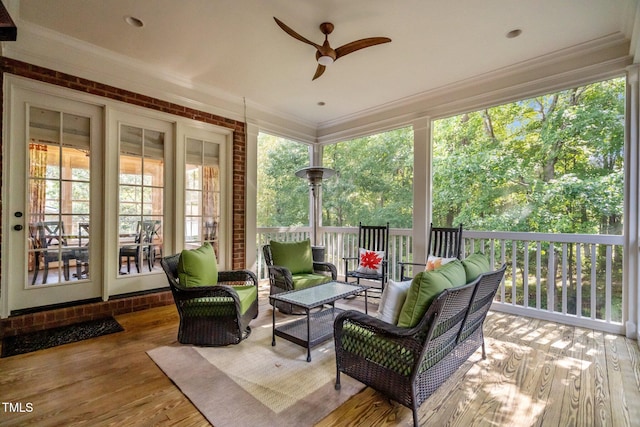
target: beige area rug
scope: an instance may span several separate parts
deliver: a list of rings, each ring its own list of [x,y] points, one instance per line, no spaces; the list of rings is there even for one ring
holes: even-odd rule
[[[198,347],[185,345],[163,346],[147,352],[153,360],[207,419],[214,427],[237,426],[313,426],[352,396],[363,389],[364,385],[345,375],[341,375],[341,388],[338,392],[334,388],[336,369],[333,339],[312,349],[312,362],[306,362],[306,349],[276,336],[276,346],[272,348],[271,308],[261,307],[260,317],[252,322],[252,335],[239,344],[225,347]],[[278,323],[300,316],[284,317],[278,313]]]

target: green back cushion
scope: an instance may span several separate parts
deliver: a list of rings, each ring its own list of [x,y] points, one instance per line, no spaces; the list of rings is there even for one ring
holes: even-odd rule
[[[290,270],[291,274],[308,273],[313,273],[313,258],[310,241],[311,240],[307,239],[299,242],[282,242],[270,241],[270,247],[274,265],[278,266],[282,266]]]
[[[196,249],[182,251],[178,263],[178,273],[179,283],[183,286],[187,287],[208,286],[212,286],[217,284],[218,276],[218,272],[217,263],[214,250],[210,243],[206,242],[200,247]]]
[[[401,327],[410,328],[418,324],[426,312],[433,299],[445,289],[465,284],[465,270],[460,261],[453,261],[433,271],[424,271],[417,274],[413,280],[406,298],[401,310],[397,326]]]
[[[487,255],[480,253],[474,253],[463,260],[462,264],[466,273],[466,282],[468,283],[476,279],[480,275],[484,273],[492,271],[489,260]]]

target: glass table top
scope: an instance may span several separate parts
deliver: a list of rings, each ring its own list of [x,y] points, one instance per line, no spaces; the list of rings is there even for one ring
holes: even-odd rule
[[[361,285],[333,281],[320,285],[300,290],[290,291],[269,296],[273,300],[282,301],[291,303],[301,307],[309,308],[313,308],[328,302],[336,301],[350,295],[356,294],[369,288]]]

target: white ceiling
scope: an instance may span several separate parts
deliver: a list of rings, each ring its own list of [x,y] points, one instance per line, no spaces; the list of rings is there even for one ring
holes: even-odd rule
[[[297,0],[19,0],[9,0],[14,6],[9,10],[18,24],[18,43],[24,28],[35,25],[87,43],[97,52],[152,69],[163,75],[241,103],[245,100],[264,109],[316,125],[364,112],[481,75],[494,72],[596,40],[622,34],[630,40],[636,12],[636,0]],[[273,21],[274,16],[305,37],[321,44],[324,38],[317,26],[327,20],[336,26],[329,39],[333,48],[361,38],[383,36],[391,38],[393,42],[357,51],[338,60],[319,79],[312,81],[316,66],[314,48],[287,35]],[[134,28],[125,22],[125,16],[133,16],[145,22],[143,28]],[[519,37],[511,39],[505,35],[514,28],[523,30]]]

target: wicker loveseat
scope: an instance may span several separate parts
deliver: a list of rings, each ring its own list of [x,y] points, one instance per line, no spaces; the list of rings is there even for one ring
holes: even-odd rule
[[[334,333],[337,369],[336,389],[340,389],[340,374],[344,373],[379,391],[413,411],[414,426],[418,426],[418,407],[465,362],[478,348],[482,346],[482,358],[486,357],[483,332],[483,323],[506,269],[504,264],[500,269],[482,274],[467,284],[446,289],[437,294],[417,324],[409,328],[397,326],[357,311],[346,311],[338,315],[334,324]]]

